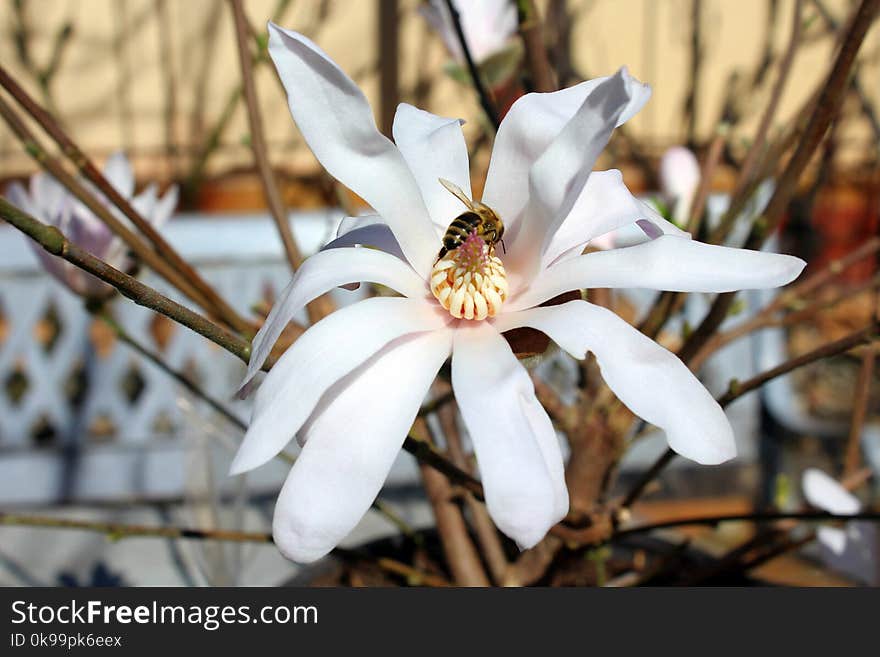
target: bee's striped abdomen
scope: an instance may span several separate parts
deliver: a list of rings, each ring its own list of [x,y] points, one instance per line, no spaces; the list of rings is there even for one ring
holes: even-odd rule
[[[446,253],[459,247],[475,229],[478,229],[482,222],[480,216],[474,212],[465,212],[454,219],[447,229],[443,239],[443,246],[438,255],[438,259],[443,257]]]

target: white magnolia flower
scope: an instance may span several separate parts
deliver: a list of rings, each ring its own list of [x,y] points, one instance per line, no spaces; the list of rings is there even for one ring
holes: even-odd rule
[[[665,430],[672,449],[701,463],[720,463],[736,454],[732,429],[719,405],[680,360],[606,309],[579,300],[550,307],[537,307],[562,293],[592,287],[644,287],[662,290],[714,292],[785,285],[805,266],[798,258],[696,243],[630,194],[617,171],[591,172],[614,127],[634,115],[648,99],[650,90],[625,71],[554,93],[525,95],[514,104],[497,133],[482,202],[503,218],[505,253],[473,240],[436,262],[445,229],[466,207],[438,181],[443,178],[470,194],[467,151],[459,122],[400,104],[393,126],[395,144],[378,133],[368,101],[343,71],[306,37],[270,24],[269,50],[288,93],[291,114],[308,144],[326,170],[366,200],[378,214],[303,263],[256,336],[245,383],[252,381],[287,323],[306,303],[336,286],[364,281],[385,285],[403,296],[367,299],[336,311],[306,331],[278,360],[257,391],[252,421],[231,471],[238,474],[267,462],[296,435],[303,448],[278,498],[273,531],[281,551],[296,561],[311,561],[327,553],[354,527],[378,493],[437,371],[451,354],[451,384],[475,450],[489,511],[500,529],[527,549],[569,511],[562,459],[552,422],[535,397],[530,377],[501,333],[520,327],[537,328],[578,359],[593,351],[609,386],[635,413]],[[591,238],[637,220],[654,239],[636,247],[579,255]]]
[[[39,171],[31,177],[28,191],[20,183],[13,183],[6,192],[11,203],[46,223],[55,226],[72,242],[116,268],[124,271],[131,267],[127,246],[101,220],[51,176]],[[105,163],[103,175],[121,195],[130,201],[136,210],[156,228],[161,227],[172,214],[177,204],[178,194],[176,186],[169,189],[162,198],[158,197],[155,184],[151,184],[138,195],[133,197],[135,183],[133,170],[123,153],[114,153]],[[47,271],[75,293],[84,296],[104,295],[113,289],[82,269],[48,253],[32,241],[27,240]],[[124,216],[115,208],[111,209],[124,222]],[[97,191],[98,198],[104,198]]]
[[[672,219],[680,226],[685,226],[689,219],[695,195],[700,183],[701,173],[699,164],[694,153],[684,146],[676,146],[666,150],[661,158],[660,167],[660,184],[664,197],[671,205]]]
[[[514,2],[510,0],[470,0],[463,2],[455,0],[454,4],[458,12],[462,30],[475,63],[479,64],[484,62],[494,55],[506,50],[512,37],[518,32],[517,10]],[[431,0],[420,7],[420,11],[431,26],[440,36],[450,54],[461,64],[465,63],[464,54],[445,0]]]
[[[817,529],[817,537],[822,548],[822,558],[831,569],[841,572],[869,585],[880,585],[880,538],[874,523],[867,521],[849,521],[844,527],[822,526]],[[838,482],[820,470],[812,468],[806,470],[802,478],[802,486],[805,497],[810,505],[827,512],[839,515],[850,515],[860,513],[862,506],[858,499]]]

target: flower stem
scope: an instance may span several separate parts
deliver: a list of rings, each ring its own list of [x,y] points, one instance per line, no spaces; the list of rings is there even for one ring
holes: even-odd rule
[[[458,39],[460,44],[473,85],[478,95],[480,103],[487,117],[497,132],[500,123],[498,113],[485,86],[474,61],[462,27],[459,13],[452,0],[445,0]]]

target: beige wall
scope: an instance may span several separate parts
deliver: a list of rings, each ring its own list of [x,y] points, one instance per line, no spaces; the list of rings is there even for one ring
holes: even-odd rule
[[[165,117],[173,105],[172,139],[183,147],[198,142],[217,119],[230,92],[238,84],[238,69],[228,5],[219,0],[27,0],[34,60],[45,63],[56,31],[70,20],[75,33],[52,87],[54,102],[67,127],[87,150],[100,155],[122,146],[135,152],[141,175],[166,177],[172,170],[164,155],[168,129]],[[570,0],[569,6],[578,12],[573,34],[576,67],[593,75],[607,74],[623,64],[655,88],[651,104],[632,123],[633,132],[657,148],[683,139],[681,109],[687,85],[690,0]],[[699,129],[703,136],[712,131],[731,71],[750,72],[757,62],[764,36],[766,0],[705,0],[704,7],[707,46],[703,69]],[[377,101],[375,0],[330,0],[328,15],[316,31],[319,0],[293,0],[282,22],[285,26],[308,31],[348,73],[360,71],[359,82],[376,106]],[[417,0],[401,0],[402,85],[405,93],[421,75],[437,79],[426,107],[436,113],[463,116],[474,126],[480,112],[471,95],[441,73],[446,56],[438,40],[430,36],[416,11]],[[314,170],[315,162],[299,141],[272,72],[264,65],[257,78],[275,162],[297,171]],[[799,52],[780,112],[781,120],[789,118],[827,69],[833,42],[827,38],[810,39]],[[211,168],[216,171],[249,163],[249,151],[242,143],[248,128],[240,106],[224,139],[225,147]],[[0,2],[0,61],[35,93],[39,91],[14,54],[12,1]],[[860,79],[875,103],[880,103],[880,30],[874,26],[864,47]],[[0,178],[33,168],[4,127],[0,125]],[[848,121],[844,136],[850,161],[875,146],[863,120]],[[277,0],[246,0],[247,11],[256,28],[262,30]],[[780,20],[773,27],[778,50],[788,38],[793,0],[780,0]],[[752,120],[744,123],[742,135],[747,135],[768,96],[766,84],[747,103]],[[848,0],[825,0],[837,18],[844,15]],[[208,37],[212,24],[217,25],[214,42]],[[821,24],[815,20],[808,34]]]

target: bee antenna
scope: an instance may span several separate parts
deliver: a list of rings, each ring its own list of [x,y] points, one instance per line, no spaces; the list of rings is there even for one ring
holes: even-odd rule
[[[503,239],[501,239],[499,240],[502,246],[503,254],[507,255],[506,254],[506,247],[504,243]]]

